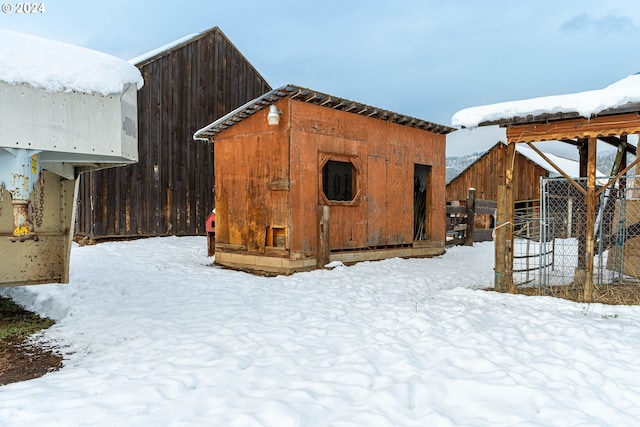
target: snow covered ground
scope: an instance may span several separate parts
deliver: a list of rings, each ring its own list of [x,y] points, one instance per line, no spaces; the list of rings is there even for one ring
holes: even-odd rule
[[[60,347],[67,357],[64,369],[38,379],[0,387],[0,426],[336,426],[511,426],[636,425],[640,415],[640,307],[587,305],[546,297],[506,295],[478,290],[493,283],[493,243],[451,248],[444,256],[431,259],[393,259],[283,277],[264,278],[210,266],[204,237],[168,237],[72,248],[71,284],[6,289],[1,292],[58,322],[40,338]]]

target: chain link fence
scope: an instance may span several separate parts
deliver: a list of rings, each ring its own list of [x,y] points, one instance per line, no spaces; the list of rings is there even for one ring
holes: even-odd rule
[[[604,287],[615,285],[640,285],[640,177],[625,177],[613,188],[609,188],[602,192],[597,202],[595,230],[586,230],[586,210],[585,195],[564,178],[546,178],[541,180],[540,205],[520,212],[516,211],[514,227],[514,283],[521,288],[538,288],[538,293],[555,294],[560,289],[567,294],[578,294],[583,291],[584,273],[587,263],[585,255],[587,233],[595,233],[595,250],[593,278],[594,285],[602,291]],[[574,180],[586,189],[586,178]]]

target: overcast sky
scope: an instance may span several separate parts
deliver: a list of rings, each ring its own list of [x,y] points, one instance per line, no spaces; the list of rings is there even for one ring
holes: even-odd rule
[[[129,59],[189,34],[218,26],[273,87],[290,83],[427,120],[449,125],[453,114],[462,108],[504,101],[598,89],[640,70],[640,7],[637,0],[546,0],[526,1],[504,0],[414,0],[312,0],[183,0],[179,1],[123,0],[84,1],[76,0],[44,0],[45,13],[15,14],[17,2],[10,3],[12,12],[0,14],[1,27],[83,46]],[[485,150],[496,142],[495,132],[463,130],[449,140],[448,156]]]

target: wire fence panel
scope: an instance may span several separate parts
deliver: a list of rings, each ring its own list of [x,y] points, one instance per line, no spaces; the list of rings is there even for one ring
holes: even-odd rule
[[[538,232],[530,234],[517,233],[518,224],[514,230],[514,279],[519,285],[527,284],[546,290],[552,287],[565,287],[577,291],[583,290],[587,263],[586,254],[587,233],[593,233],[595,244],[594,268],[593,275],[594,285],[601,286],[620,284],[637,284],[640,278],[640,206],[639,189],[634,186],[638,179],[623,178],[619,184],[602,192],[597,202],[595,226],[593,230],[586,230],[586,203],[584,194],[564,178],[543,178],[541,182],[541,194],[539,222],[537,226]],[[522,259],[527,259],[530,266],[537,266],[537,272],[528,271],[524,277]],[[520,227],[534,227],[527,224],[536,221],[532,215]],[[586,178],[574,180],[586,189]],[[539,259],[533,260],[533,254],[537,253]]]

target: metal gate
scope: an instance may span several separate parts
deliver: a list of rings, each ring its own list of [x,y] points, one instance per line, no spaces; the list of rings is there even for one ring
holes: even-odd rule
[[[595,286],[640,283],[640,187],[640,177],[626,177],[614,186],[602,192],[597,202],[595,227],[592,231],[586,229],[586,210],[585,195],[564,178],[542,178],[540,185],[540,205],[539,214],[517,215],[514,225],[514,282],[521,287],[538,287],[542,294],[554,287],[561,287],[574,292],[584,290],[580,274],[586,266],[585,249],[587,233],[595,233],[595,250],[593,278]],[[579,178],[576,182],[586,189],[586,178]]]

